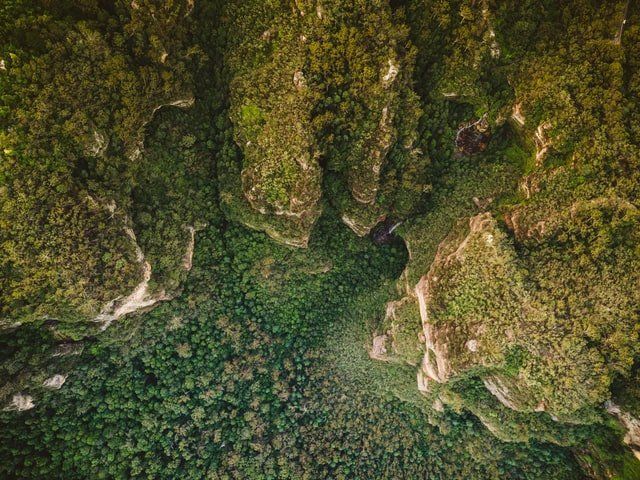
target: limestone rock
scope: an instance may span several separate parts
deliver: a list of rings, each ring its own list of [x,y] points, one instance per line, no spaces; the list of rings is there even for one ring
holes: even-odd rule
[[[29,410],[35,407],[35,404],[33,400],[32,396],[22,393],[18,393],[13,396],[11,402],[5,409],[7,411],[16,411],[20,412],[24,411]]]
[[[67,375],[57,374],[47,378],[43,383],[44,388],[56,389],[60,389],[67,379]]]
[[[610,400],[605,403],[605,408],[610,414],[614,415],[627,430],[627,432],[624,438],[624,442],[630,447],[637,458],[640,459],[640,420],[628,412],[623,410],[620,406]]]

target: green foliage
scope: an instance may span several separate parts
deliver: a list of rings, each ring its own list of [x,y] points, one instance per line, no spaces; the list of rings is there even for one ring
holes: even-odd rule
[[[396,246],[379,248],[364,240],[358,240],[333,217],[322,217],[308,251],[296,251],[276,245],[263,236],[234,226],[223,232],[212,226],[202,233],[196,255],[199,259],[181,297],[136,320],[113,325],[101,338],[92,343],[60,391],[33,391],[39,406],[23,414],[1,412],[1,473],[8,477],[30,478],[46,476],[156,478],[362,478],[483,478],[506,475],[516,478],[573,478],[574,463],[567,451],[554,446],[505,444],[486,434],[471,417],[448,416],[448,434],[428,424],[424,412],[390,397],[380,398],[381,391],[353,383],[352,370],[344,371],[322,347],[327,335],[337,339],[343,330],[335,329],[355,311],[376,308],[368,292],[379,290],[383,299],[405,260],[405,252]],[[379,367],[360,357],[367,369]],[[353,299],[368,299],[360,307]]]
[[[426,186],[424,178],[428,161],[415,147],[417,121],[420,115],[419,99],[411,89],[415,50],[408,45],[406,26],[394,24],[393,12],[386,1],[326,4],[299,1],[292,9],[288,2],[275,2],[270,9],[260,9],[251,2],[230,2],[225,9],[229,30],[242,33],[228,37],[227,59],[230,88],[230,117],[234,127],[234,138],[242,153],[234,166],[234,175],[243,181],[225,182],[223,200],[234,219],[261,230],[286,243],[304,245],[321,209],[322,166],[336,178],[325,192],[332,203],[362,231],[368,231],[387,210],[398,216],[407,216],[416,209]]]
[[[575,0],[562,5],[552,0],[373,0],[45,1],[8,0],[0,8],[0,398],[6,404],[17,391],[33,395],[36,407],[26,412],[0,411],[0,475],[7,478],[188,478],[232,479],[511,478],[515,479],[638,478],[638,463],[621,441],[625,431],[600,408],[610,397],[638,417],[640,238],[638,147],[640,143],[639,8],[634,2]],[[109,301],[132,293],[143,277],[146,261],[152,268],[149,291],[165,301],[151,312],[122,317],[103,333],[91,321]],[[450,359],[448,381],[417,388],[416,374],[423,366],[425,330],[414,286],[428,279],[424,312]],[[464,156],[456,146],[458,129],[484,116],[492,141],[482,153]],[[344,223],[363,236],[384,217],[402,222],[388,245],[353,236]],[[366,354],[373,332],[389,334],[387,362],[374,361]],[[46,389],[44,380],[59,372],[70,375],[61,390]],[[488,227],[469,233],[469,217],[488,219]],[[507,387],[509,396],[489,392],[487,378]],[[400,296],[392,315],[385,315],[385,303]]]
[[[142,267],[136,262],[136,250],[129,236],[124,234],[136,175],[130,157],[143,146],[143,129],[157,107],[189,94],[191,73],[186,69],[192,62],[184,48],[185,26],[174,19],[182,6],[156,8],[152,5],[135,8],[123,1],[106,10],[93,2],[57,2],[54,7],[45,2],[35,2],[28,8],[20,2],[12,2],[1,11],[0,27],[5,33],[0,54],[4,67],[0,72],[2,161],[0,165],[0,272],[0,317],[2,324],[52,317],[68,321],[85,320],[96,315],[105,303],[131,291],[140,280]],[[165,67],[159,67],[165,47],[170,53]],[[152,17],[168,25],[163,28],[147,21]]]

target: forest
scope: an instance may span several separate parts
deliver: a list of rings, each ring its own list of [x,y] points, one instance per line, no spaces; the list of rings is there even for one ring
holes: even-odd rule
[[[640,480],[640,1],[622,0],[3,0],[0,4],[0,479],[205,479],[220,480],[521,479]]]

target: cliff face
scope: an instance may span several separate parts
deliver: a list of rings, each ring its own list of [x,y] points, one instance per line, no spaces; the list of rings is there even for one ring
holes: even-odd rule
[[[152,270],[134,237],[145,230],[131,221],[134,183],[142,184],[149,175],[141,166],[149,167],[145,142],[148,126],[170,109],[190,110],[194,104],[192,77],[185,70],[186,51],[176,37],[184,36],[186,1],[164,6],[123,2],[107,12],[94,5],[81,5],[70,17],[49,15],[29,32],[37,45],[51,43],[44,51],[22,40],[22,26],[16,24],[14,44],[24,46],[3,59],[1,87],[7,94],[2,107],[7,123],[2,123],[3,153],[0,193],[0,252],[3,281],[0,290],[0,328],[50,318],[66,322],[112,319],[156,302],[163,287],[148,287]],[[125,48],[118,39],[124,29],[136,38]],[[28,82],[21,80],[29,69],[33,70]],[[66,31],[64,36],[52,35],[51,31]]]
[[[523,375],[499,376],[495,373],[507,368],[516,349],[526,349],[529,334],[544,320],[545,312],[536,306],[525,284],[525,272],[506,233],[498,227],[495,218],[489,213],[481,213],[459,224],[440,244],[430,268],[407,293],[406,297],[387,306],[387,320],[393,353],[402,352],[410,347],[401,343],[419,344],[422,357],[417,367],[418,387],[424,393],[430,393],[432,383],[445,384],[453,379],[479,374],[487,387],[506,406],[513,409],[533,411],[544,408],[543,393],[533,387],[524,395],[515,395],[526,382]],[[394,332],[408,329],[404,324],[411,322],[421,326],[414,339],[409,336],[395,337]],[[410,307],[414,315],[398,315],[396,310],[401,309],[406,312]]]
[[[358,2],[349,6],[309,2],[297,2],[293,10],[284,5],[258,15],[250,2],[230,2],[227,7],[231,27],[244,35],[231,40],[226,53],[231,77],[231,97],[230,118],[234,127],[234,137],[240,152],[238,163],[223,172],[223,202],[233,218],[253,228],[264,231],[276,240],[292,246],[306,247],[312,227],[321,213],[322,181],[325,173],[332,172],[340,177],[340,187],[324,197],[338,208],[346,224],[359,235],[366,235],[390,207],[378,201],[378,193],[384,186],[383,174],[389,153],[396,145],[407,155],[418,155],[413,149],[417,116],[417,99],[410,89],[413,55],[407,44],[406,26],[393,24],[390,7],[384,2],[374,5]],[[362,18],[380,26],[375,32],[362,28]]]
[[[519,412],[547,412],[553,420],[575,422],[581,410],[601,405],[610,398],[612,381],[622,367],[628,373],[632,367],[631,359],[637,354],[637,315],[631,305],[638,300],[634,286],[640,282],[637,272],[624,272],[629,264],[638,262],[638,253],[630,244],[617,246],[615,252],[598,250],[596,238],[586,242],[591,252],[587,260],[579,254],[588,223],[595,218],[606,218],[613,238],[621,235],[618,227],[635,236],[640,234],[640,218],[635,206],[616,197],[602,197],[587,201],[577,201],[564,208],[558,205],[546,211],[518,207],[505,214],[506,230],[491,213],[482,213],[459,223],[440,244],[427,272],[423,273],[416,284],[402,284],[407,296],[389,304],[382,330],[374,340],[374,351],[384,353],[373,358],[406,362],[416,366],[417,388],[429,397],[437,396],[446,403],[459,403],[460,397],[448,388],[461,380],[478,378],[490,394],[506,408]],[[630,417],[615,413],[628,428],[634,424]],[[406,269],[410,271],[416,267],[411,259]],[[589,263],[577,270],[575,264],[585,261]],[[405,279],[413,276],[405,271]],[[560,281],[567,287],[558,288]]]
[[[600,18],[594,31],[582,31],[577,19],[547,19],[552,28],[521,30],[503,19],[543,12],[532,4],[492,4],[491,11],[475,2],[463,2],[460,23],[440,11],[439,24],[431,18],[416,21],[415,42],[428,41],[427,30],[462,43],[464,48],[452,45],[441,70],[426,70],[423,80],[436,76],[430,92],[457,108],[475,111],[457,122],[456,153],[443,164],[463,162],[474,184],[465,189],[446,178],[434,184],[434,193],[425,216],[411,219],[399,229],[411,256],[398,285],[401,298],[388,304],[383,321],[372,335],[371,358],[388,362],[402,362],[415,367],[416,386],[439,413],[445,406],[456,411],[469,410],[499,438],[518,441],[542,437],[557,444],[567,441],[557,425],[602,422],[608,412],[616,416],[628,433],[625,441],[634,449],[637,409],[606,403],[615,397],[616,381],[630,390],[638,354],[638,294],[640,254],[636,247],[640,230],[637,187],[630,185],[638,177],[626,167],[638,156],[637,139],[617,103],[601,103],[593,99],[627,96],[621,58],[633,54],[611,46],[613,18],[618,18],[626,2],[615,2],[597,7],[581,4],[579,18]],[[483,179],[460,158],[471,156],[470,163],[486,156],[497,162],[504,151],[492,149],[496,133],[507,132],[524,154],[516,160],[520,167],[518,186],[493,191],[482,188]],[[466,129],[480,117],[494,136],[482,149],[466,148]],[[522,60],[505,69],[501,54],[518,50]],[[608,78],[602,83],[586,76],[585,67]],[[558,45],[557,51],[528,50],[531,45]],[[557,73],[572,68],[582,73],[569,78]],[[468,206],[458,208],[454,202],[463,193]],[[507,86],[497,87],[499,74],[505,74]],[[497,82],[490,89],[483,79],[488,75]],[[418,18],[421,10],[417,3],[411,12]],[[576,47],[576,38],[589,48]],[[449,194],[441,201],[438,189]],[[447,165],[442,171],[456,171]]]

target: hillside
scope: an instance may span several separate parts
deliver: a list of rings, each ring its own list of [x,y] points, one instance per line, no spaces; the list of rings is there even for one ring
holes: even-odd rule
[[[58,0],[6,0],[0,7],[0,471],[2,478],[420,479],[640,479],[640,50],[640,3],[629,0],[350,0]]]

